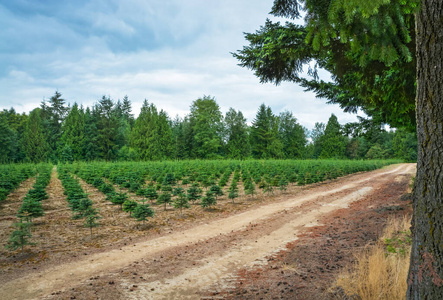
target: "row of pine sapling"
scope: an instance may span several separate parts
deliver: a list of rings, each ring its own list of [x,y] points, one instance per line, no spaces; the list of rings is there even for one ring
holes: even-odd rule
[[[290,183],[296,183],[302,185],[329,179],[352,172],[371,169],[387,163],[375,161],[376,162],[306,161],[271,161],[251,161],[200,161],[166,162],[122,163],[113,164],[105,163],[96,163],[92,166],[83,164],[75,167],[78,174],[89,183],[85,174],[94,173],[95,180],[101,181],[105,178],[116,185],[149,199],[156,204],[163,205],[165,210],[168,204],[181,209],[188,207],[190,202],[194,203],[199,199],[201,207],[208,208],[215,206],[217,202],[217,197],[223,194],[223,190],[231,179],[226,196],[234,202],[239,195],[239,184],[242,180],[244,195],[255,195],[257,186],[263,193],[271,194],[277,188],[284,192]],[[110,192],[109,200],[114,203],[119,204],[128,212],[136,205],[130,202],[126,195],[121,195],[110,189],[106,190],[107,183],[93,184],[108,196]],[[180,180],[182,185],[176,186]],[[149,183],[146,187],[146,179]],[[231,180],[232,171],[234,174]],[[125,206],[123,202],[128,202]]]
[[[154,210],[146,203],[139,203],[136,201],[132,200],[128,197],[127,193],[121,192],[117,192],[114,187],[113,184],[105,182],[105,181],[101,176],[101,174],[89,170],[88,172],[78,172],[78,176],[79,176],[88,183],[92,185],[104,194],[105,194],[107,200],[114,204],[119,205],[122,210],[129,213],[131,217],[135,218],[138,221],[142,221],[144,225],[146,219],[154,216]]]
[[[41,202],[49,197],[46,192],[46,188],[49,183],[51,176],[51,172],[52,166],[45,164],[37,165],[36,171],[37,169],[38,175],[36,181],[31,189],[26,194],[18,211],[16,216],[19,218],[19,222],[13,223],[13,225],[16,229],[10,235],[6,248],[8,249],[15,250],[20,248],[23,253],[24,245],[31,245],[30,238],[32,237],[31,228],[33,219],[44,215],[44,211]]]
[[[24,181],[32,176],[36,175],[36,169],[35,165],[29,164],[22,164],[20,165],[11,164],[7,165],[0,165],[0,202],[4,201],[10,193],[14,190]]]
[[[59,177],[61,181],[64,188],[64,193],[69,206],[73,214],[72,217],[74,219],[84,219],[84,227],[90,228],[91,238],[93,233],[92,228],[99,226],[98,220],[101,218],[97,209],[93,207],[93,202],[89,199],[88,194],[84,192],[78,180],[71,175],[68,170],[62,167],[59,167]]]

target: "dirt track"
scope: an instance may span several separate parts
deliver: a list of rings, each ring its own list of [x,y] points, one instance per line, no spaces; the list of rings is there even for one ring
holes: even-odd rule
[[[235,275],[241,268],[264,263],[266,257],[285,248],[286,244],[297,239],[299,233],[306,227],[317,225],[317,221],[321,216],[348,205],[369,195],[389,183],[411,175],[415,170],[415,164],[402,164],[371,172],[349,176],[324,184],[313,186],[275,202],[257,207],[241,213],[195,226],[181,231],[177,231],[112,250],[86,256],[79,260],[50,267],[2,284],[0,295],[1,299],[69,298],[73,291],[77,291],[77,299],[101,298],[106,299],[200,299],[199,293],[207,287],[217,285],[219,289],[228,288],[235,280]]]

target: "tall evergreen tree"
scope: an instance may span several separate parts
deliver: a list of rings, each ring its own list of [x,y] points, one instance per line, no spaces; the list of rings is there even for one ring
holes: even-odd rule
[[[194,136],[193,154],[198,158],[210,158],[217,157],[220,153],[222,142],[223,122],[223,117],[219,107],[214,98],[209,96],[205,96],[198,99],[193,102],[190,109],[191,111],[189,117]]]
[[[108,160],[112,160],[117,158],[117,152],[119,149],[118,138],[119,140],[119,128],[120,124],[118,116],[115,112],[114,108],[114,104],[110,97],[103,96],[99,103],[95,106],[94,110],[95,114],[94,115],[97,119],[97,128],[98,132],[97,141],[100,152],[101,158]]]
[[[134,121],[135,122],[134,116],[132,113],[132,104],[127,95],[125,95],[122,102],[122,113],[125,118],[128,122],[131,129],[134,125]]]
[[[128,98],[128,96],[124,96],[122,103],[119,99],[114,108],[114,113],[119,122],[117,135],[116,142],[118,148],[122,148],[124,146],[129,144],[129,138],[132,128],[134,125],[134,117],[132,113],[131,115],[132,110],[132,106],[131,102]]]
[[[53,96],[49,99],[48,103],[43,102],[41,106],[41,115],[45,129],[46,136],[50,149],[50,155],[51,159],[55,160],[57,151],[62,134],[62,124],[66,115],[69,110],[69,108],[65,106],[65,101],[62,97],[62,95],[60,92],[56,91]]]
[[[301,125],[297,123],[297,120],[290,111],[286,111],[279,114],[279,137],[283,145],[283,150],[285,158],[297,158],[299,159],[304,157],[305,153],[305,147],[307,140],[305,130]]]
[[[321,139],[322,139],[321,144],[322,149],[320,154],[320,158],[345,158],[346,144],[347,144],[346,137],[342,133],[341,126],[338,121],[337,117],[333,113],[328,121],[325,129],[324,134]]]
[[[177,115],[171,122],[171,129],[173,145],[172,153],[172,157],[176,159],[184,159],[189,158],[189,154],[187,150],[186,151],[185,140],[185,126],[189,125],[187,124],[186,124],[184,119],[182,119]]]
[[[14,161],[14,153],[17,148],[17,134],[10,128],[7,120],[5,116],[0,115],[0,146],[1,144],[0,151],[0,163],[5,163]]]
[[[280,158],[284,156],[282,150],[283,146],[279,138],[278,133],[278,118],[274,116],[270,107],[266,107],[265,104],[260,105],[260,106],[255,119],[253,120],[251,129],[250,136],[251,151],[253,156],[260,159],[265,158]]]
[[[241,111],[237,111],[232,108],[230,108],[226,115],[224,120],[225,124],[227,142],[226,143],[226,151],[229,158],[239,159],[243,159],[247,158],[250,154],[250,148],[248,132],[248,127],[246,121]]]
[[[61,145],[63,145],[63,147],[67,146],[71,149],[72,155],[74,160],[80,160],[84,158],[83,153],[83,147],[85,140],[85,120],[84,111],[78,107],[78,103],[74,103],[67,116],[63,124],[62,129]]]
[[[310,156],[308,157],[316,159],[320,156],[322,149],[322,145],[324,133],[326,125],[324,123],[320,122],[316,122],[312,131],[311,132],[310,136],[312,140],[312,152]]]
[[[157,126],[157,132],[159,140],[162,158],[170,158],[172,157],[173,149],[173,138],[170,119],[165,111],[161,110],[159,113],[158,117]]]
[[[163,111],[158,112],[156,107],[153,103],[149,104],[147,100],[145,100],[142,107],[139,115],[135,122],[133,129],[130,136],[130,144],[136,151],[140,153],[141,158],[145,160],[159,160],[171,156],[172,148],[172,133],[167,114]]]
[[[19,114],[12,107],[11,109],[0,112],[0,116],[8,126],[4,128],[5,132],[8,132],[8,128],[12,131],[7,134],[5,145],[9,145],[5,148],[9,149],[8,156],[8,161],[19,162],[25,160],[26,154],[23,148],[23,142],[22,144],[25,129],[27,122],[28,117],[25,113]]]
[[[42,120],[40,116],[41,109],[37,108],[31,112],[27,121],[26,126],[24,133],[23,140],[23,148],[26,153],[26,157],[32,162],[38,162],[45,161],[48,157],[50,152],[50,148],[44,133],[44,129]]]
[[[94,160],[100,158],[100,150],[98,146],[98,139],[97,118],[93,115],[95,115],[88,106],[85,111],[84,118],[84,137],[82,145],[82,154],[84,158],[89,161]]]

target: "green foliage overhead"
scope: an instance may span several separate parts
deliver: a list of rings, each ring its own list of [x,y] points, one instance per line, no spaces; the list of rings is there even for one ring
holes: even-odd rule
[[[284,25],[267,20],[264,26],[254,33],[246,33],[245,37],[249,44],[233,55],[240,61],[240,65],[253,70],[261,82],[273,82],[277,84],[283,81],[295,82],[333,103],[339,104],[345,111],[354,112],[361,109],[378,123],[388,123],[392,126],[413,129],[415,125],[415,56],[414,15],[419,5],[419,0],[408,1],[400,0],[353,1],[331,0],[276,0],[271,12],[277,16],[293,18],[300,17],[299,4],[303,3],[305,25],[301,26],[288,22]],[[332,75],[332,82],[327,82],[320,79],[317,72],[319,68],[327,70]],[[303,66],[309,67],[308,77],[303,76]]]

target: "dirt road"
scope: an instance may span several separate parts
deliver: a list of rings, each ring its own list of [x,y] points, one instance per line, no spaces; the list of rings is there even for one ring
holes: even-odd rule
[[[50,267],[43,270],[5,283],[1,286],[0,299],[24,299],[49,298],[60,299],[68,296],[68,292],[77,291],[78,299],[100,298],[107,299],[200,299],[198,292],[215,284],[222,288],[230,285],[235,279],[234,275],[241,268],[262,263],[266,257],[285,248],[286,244],[297,239],[297,235],[304,227],[316,225],[319,217],[365,197],[389,183],[405,176],[411,176],[415,170],[415,164],[402,164],[392,166],[376,171],[348,176],[331,182],[310,187],[279,201],[261,206],[232,216],[154,238],[101,253],[86,256],[80,260]]]

